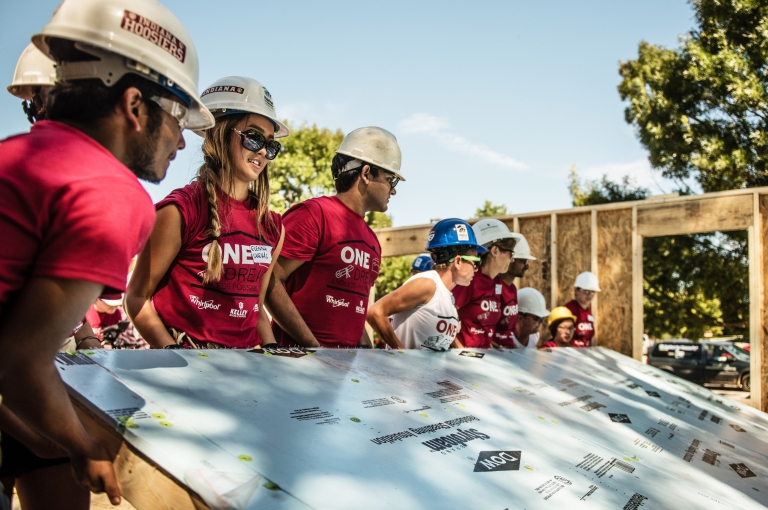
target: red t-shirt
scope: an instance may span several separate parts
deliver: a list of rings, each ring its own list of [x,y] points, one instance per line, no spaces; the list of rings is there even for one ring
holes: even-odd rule
[[[494,341],[503,347],[511,349],[515,347],[512,337],[518,318],[518,310],[517,289],[514,283],[508,285],[500,278],[502,286],[501,303],[502,312],[501,317],[495,328],[494,337]]]
[[[453,291],[462,328],[456,338],[467,347],[490,348],[494,337],[495,327],[502,316],[501,298],[503,282],[498,276],[492,280],[479,270],[474,276],[469,286],[456,286]]]
[[[13,136],[0,143],[0,240],[0,305],[6,304],[30,277],[48,277],[92,281],[119,292],[125,291],[130,261],[142,248],[149,236],[156,216],[150,198],[133,173],[100,144],[79,130],[58,122],[40,121],[33,126],[30,133]]]
[[[262,279],[272,260],[272,254],[279,241],[283,221],[278,213],[270,212],[276,228],[262,226],[260,234],[256,226],[257,200],[237,201],[218,191],[219,216],[221,223],[219,245],[222,252],[222,271],[220,280],[203,284],[202,280],[212,239],[207,233],[210,227],[208,202],[203,188],[197,181],[172,192],[155,206],[159,209],[172,204],[179,210],[182,220],[182,247],[155,291],[153,304],[164,324],[184,332],[196,340],[213,342],[234,348],[247,348],[258,344],[256,332],[259,313],[259,301]]]
[[[286,280],[286,290],[308,327],[323,347],[356,347],[364,331],[370,290],[378,276],[380,264],[381,249],[378,239],[362,217],[347,207],[336,197],[320,197],[305,201],[290,208],[283,216],[286,232],[281,255],[289,259],[305,262]],[[273,329],[276,339],[283,347],[296,343],[274,322]]]
[[[101,337],[102,330],[107,327],[118,324],[124,318],[119,308],[113,314],[104,313],[100,312],[92,305],[86,314],[86,317],[95,335]]]
[[[575,299],[563,305],[573,313],[576,318],[575,331],[571,344],[574,347],[587,347],[591,346],[592,339],[594,335],[594,318],[592,315],[591,308],[583,309]]]
[[[558,346],[554,341],[550,340],[551,341],[548,341],[541,346],[540,349],[551,348],[557,348]]]

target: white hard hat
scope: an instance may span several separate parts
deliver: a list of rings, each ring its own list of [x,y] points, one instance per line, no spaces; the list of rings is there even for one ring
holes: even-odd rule
[[[51,87],[55,85],[56,77],[56,72],[55,63],[34,46],[31,42],[23,51],[18,61],[14,72],[13,81],[7,88],[10,93],[19,98],[27,101],[31,100],[34,94],[32,88],[36,86],[47,86]]]
[[[201,93],[201,100],[205,107],[217,118],[227,115],[245,113],[254,113],[267,118],[275,124],[275,139],[289,136],[290,132],[288,128],[278,120],[273,101],[269,92],[261,83],[252,78],[235,76],[218,79]],[[196,134],[203,136],[202,132]]]
[[[64,81],[98,78],[107,86],[113,85],[128,73],[134,73],[162,86],[180,97],[189,108],[189,129],[207,129],[215,124],[214,118],[201,102],[198,95],[198,56],[192,39],[182,24],[166,7],[154,0],[64,0],[55,11],[50,21],[31,41],[45,54],[54,59],[49,46],[51,37],[75,41],[75,48],[97,58],[93,60],[70,62],[57,62],[58,79]]]
[[[517,294],[518,300],[518,309],[519,313],[529,314],[541,317],[545,317],[549,315],[550,311],[546,309],[546,304],[543,295],[536,289],[528,287],[520,289]]]
[[[514,248],[513,258],[518,259],[537,260],[537,258],[531,255],[530,247],[527,241],[523,235],[519,233],[513,233],[513,235],[517,241],[517,243]]]
[[[577,277],[573,287],[596,292],[601,292],[597,276],[594,273],[590,272],[581,272]]]
[[[485,218],[475,223],[472,228],[478,243],[488,249],[493,243],[507,239],[517,240],[517,239],[504,223],[499,220],[490,218]]]
[[[348,162],[342,172],[361,166],[359,162],[366,162],[393,173],[401,180],[406,181],[400,172],[401,162],[401,152],[395,136],[387,130],[377,127],[363,127],[350,132],[344,139],[336,153],[352,157],[354,160]]]

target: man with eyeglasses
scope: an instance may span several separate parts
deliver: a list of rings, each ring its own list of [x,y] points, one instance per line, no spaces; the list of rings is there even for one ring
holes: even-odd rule
[[[184,141],[180,129],[189,117],[189,128],[208,129],[214,120],[197,98],[197,55],[190,36],[171,12],[154,0],[128,0],[107,3],[96,0],[67,0],[58,7],[48,24],[32,39],[36,47],[56,62],[59,82],[51,89],[45,107],[48,120],[36,122],[30,133],[9,138],[0,143],[0,236],[5,242],[0,245],[0,390],[6,407],[30,428],[52,442],[70,459],[76,481],[87,490],[107,492],[113,505],[120,503],[120,492],[108,453],[88,435],[75,413],[53,359],[59,347],[103,290],[124,291],[130,260],[145,244],[154,222],[154,205],[136,178],[159,182]],[[26,492],[33,502],[21,504],[26,508],[88,508],[88,497],[69,501],[59,483],[46,480],[47,486]],[[160,40],[171,36],[173,44]]]
[[[541,324],[546,320],[550,313],[546,308],[545,300],[542,294],[538,290],[531,288],[523,288],[518,291],[518,304],[519,316],[514,329],[511,333],[511,340],[513,344],[513,348],[523,348],[536,349],[539,341]]]
[[[595,320],[591,308],[591,303],[596,293],[601,291],[597,276],[591,272],[582,272],[577,277],[574,284],[575,292],[575,298],[564,305],[576,318],[575,325],[575,331],[571,342],[571,346],[576,347],[588,347],[592,345],[592,341],[595,333]]]
[[[274,319],[273,328],[276,341],[283,346],[315,346],[345,348],[370,347],[371,342],[364,328],[368,309],[370,290],[378,276],[381,260],[381,248],[375,234],[365,222],[365,214],[370,211],[385,212],[398,182],[404,179],[400,173],[401,152],[394,134],[377,127],[364,127],[349,133],[342,142],[333,160],[331,168],[337,192],[335,196],[314,198],[293,206],[284,215],[285,237],[281,253],[274,270],[274,281],[268,292],[266,304]]]

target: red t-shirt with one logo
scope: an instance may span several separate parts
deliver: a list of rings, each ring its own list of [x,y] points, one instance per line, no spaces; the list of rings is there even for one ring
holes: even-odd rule
[[[465,347],[490,348],[494,337],[495,328],[502,316],[502,308],[501,303],[503,288],[503,281],[498,277],[491,279],[478,270],[469,286],[456,286],[453,291],[461,324],[461,329],[457,337]]]
[[[207,233],[210,228],[208,201],[202,185],[195,182],[173,192],[157,204],[157,210],[172,204],[179,210],[182,220],[182,247],[158,286],[153,297],[153,304],[164,324],[184,332],[196,340],[218,343],[233,348],[249,348],[259,343],[256,331],[259,313],[259,301],[262,279],[272,260],[272,254],[279,241],[283,221],[278,213],[269,212],[275,223],[274,229],[263,224],[260,233],[256,225],[257,203],[255,199],[235,200],[218,191],[218,205],[221,230],[219,241],[223,264],[220,280],[202,284],[212,239]]]
[[[518,318],[518,308],[517,289],[514,283],[508,285],[501,279],[502,288],[501,301],[502,315],[496,326],[494,334],[494,342],[506,348],[513,349],[515,345],[512,339],[512,333],[514,332]]]
[[[58,122],[40,121],[35,124],[29,133],[11,137],[0,143],[0,240],[0,307],[12,299],[31,277],[47,277],[89,281],[104,285],[109,290],[124,292],[130,261],[141,250],[149,236],[154,222],[155,214],[151,199],[132,172],[101,145],[82,131]]]
[[[587,347],[591,346],[594,333],[594,318],[591,311],[591,307],[584,310],[575,299],[563,305],[573,313],[576,318],[575,331],[571,344],[574,347]]]
[[[348,348],[357,346],[364,330],[370,290],[378,276],[380,264],[381,248],[378,239],[362,217],[350,209],[335,196],[310,199],[290,208],[283,216],[286,232],[281,255],[289,259],[305,262],[286,280],[286,290],[299,312],[319,343],[324,347]],[[277,342],[284,346],[294,345],[295,341],[274,322],[273,329]]]

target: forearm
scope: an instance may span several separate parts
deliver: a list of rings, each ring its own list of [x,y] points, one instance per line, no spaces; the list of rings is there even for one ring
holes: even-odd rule
[[[319,347],[320,345],[294,305],[283,286],[277,280],[270,288],[266,301],[267,307],[275,322],[299,345],[305,347]]]
[[[373,308],[368,312],[367,321],[383,341],[393,349],[404,349],[404,347],[397,337],[388,318],[374,308]]]
[[[463,348],[465,347],[458,337],[452,342],[451,347],[452,348]]]
[[[76,349],[80,350],[85,349],[100,349],[102,348],[100,340],[95,336],[92,328],[89,322],[86,320],[82,327],[78,330],[74,336]]]
[[[263,305],[260,310],[259,315],[257,326],[257,331],[261,341],[261,345],[265,346],[276,343],[269,319],[265,311]]]
[[[126,311],[131,319],[136,330],[147,342],[152,348],[161,349],[165,346],[176,343],[157,313],[153,308],[149,299],[129,296],[126,301]]]

